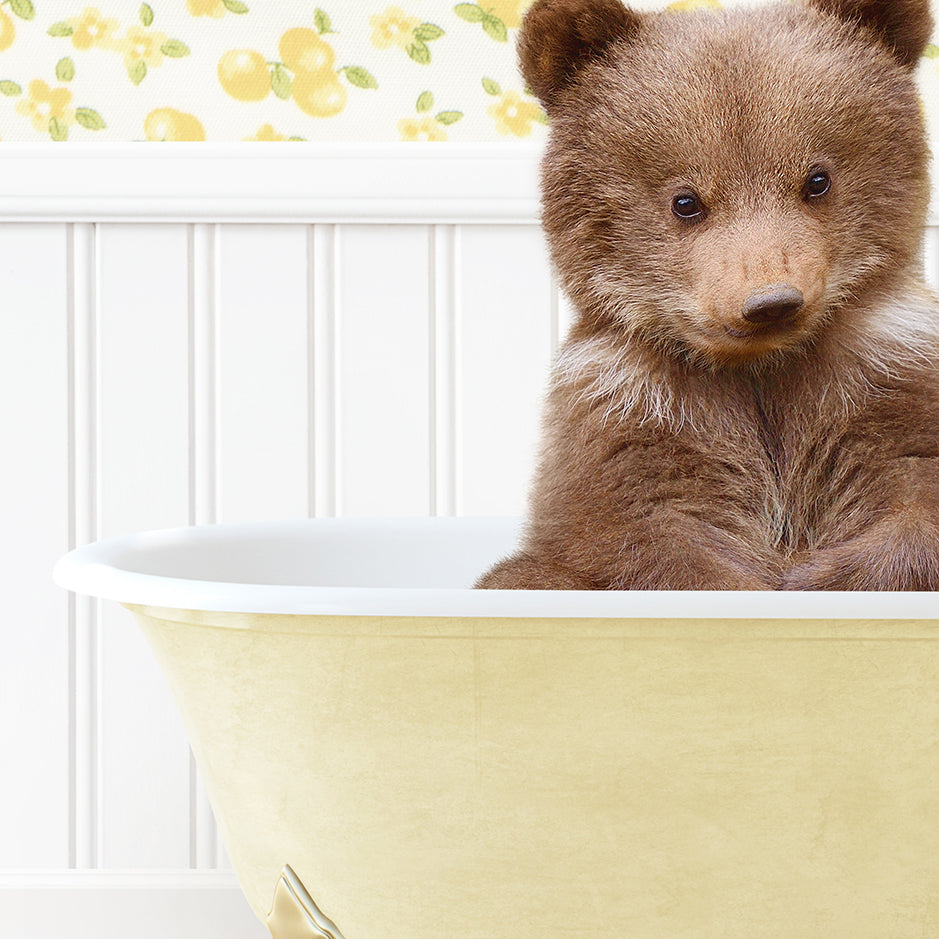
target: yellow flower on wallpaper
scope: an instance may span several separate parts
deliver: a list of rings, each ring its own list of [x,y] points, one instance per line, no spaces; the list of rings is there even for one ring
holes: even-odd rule
[[[500,100],[487,108],[488,115],[494,119],[496,128],[500,135],[523,137],[530,136],[535,123],[543,124],[547,122],[546,115],[539,105],[525,99],[516,91],[503,92],[499,84],[490,78],[485,77],[481,80],[484,92]]]
[[[112,18],[104,18],[97,8],[86,8],[81,16],[67,21],[73,31],[71,35],[73,45],[76,49],[85,50],[95,46],[108,49],[119,24],[117,20]]]
[[[144,130],[147,141],[203,141],[207,138],[202,124],[194,115],[171,108],[166,107],[153,110],[146,117],[144,123]]]
[[[20,115],[28,117],[36,130],[45,133],[52,127],[58,127],[53,136],[57,133],[67,135],[67,128],[76,122],[75,109],[69,107],[73,96],[69,90],[62,87],[52,88],[44,81],[37,79],[30,82],[28,88],[28,96],[17,102],[16,110]]]
[[[427,117],[419,118],[406,118],[399,121],[398,126],[401,141],[442,141],[447,140],[447,134],[443,127],[435,119]]]
[[[449,139],[444,127],[457,123],[465,116],[459,111],[448,110],[439,112],[434,116],[424,116],[404,118],[398,122],[399,138],[403,141],[443,141]],[[429,90],[422,93],[417,99],[416,108],[418,115],[424,115],[432,109],[434,104],[434,94]]]
[[[503,135],[512,135],[518,137],[527,137],[531,134],[533,124],[541,119],[543,113],[540,107],[534,103],[523,100],[521,95],[515,91],[507,91],[500,96],[500,100],[487,108],[487,113],[494,118],[498,132]]]
[[[35,79],[29,83],[25,98],[21,86],[13,80],[0,80],[0,96],[18,99],[15,110],[18,114],[29,119],[34,130],[47,135],[55,142],[68,140],[70,127],[76,125],[91,131],[99,131],[107,127],[106,122],[96,110],[85,106],[72,107],[72,92],[61,85],[54,88],[41,79]],[[75,76],[75,64],[71,58],[66,57],[59,60],[55,67],[56,80],[68,84]]]
[[[404,50],[411,41],[411,34],[420,21],[417,17],[408,17],[400,7],[388,7],[383,13],[374,15],[369,18],[369,22],[372,27],[371,43],[377,48],[386,49],[395,44]]]
[[[181,58],[190,54],[189,47],[180,40],[168,38],[166,33],[151,29],[154,19],[154,12],[148,3],[140,6],[138,13],[141,26],[135,25],[129,26],[122,37],[115,35],[119,25],[117,20],[104,18],[98,9],[90,7],[85,9],[81,16],[58,22],[49,27],[47,34],[57,38],[70,37],[74,48],[84,51],[93,47],[116,52],[122,55],[128,76],[136,86],[147,76],[148,69],[161,65],[164,57]]]
[[[372,28],[371,42],[376,48],[385,49],[396,46],[404,50],[411,59],[426,66],[431,60],[431,52],[426,43],[437,39],[445,34],[444,30],[435,24],[421,21],[417,18],[407,16],[399,6],[388,7],[383,13],[370,16],[369,23]]]
[[[112,48],[124,56],[124,63],[129,73],[133,73],[142,63],[148,70],[161,65],[163,60],[162,48],[166,43],[168,38],[166,33],[136,26],[132,26],[127,29],[123,38],[114,42]]]

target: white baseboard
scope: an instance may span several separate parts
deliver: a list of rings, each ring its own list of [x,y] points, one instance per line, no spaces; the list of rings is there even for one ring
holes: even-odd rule
[[[28,873],[0,873],[0,935],[5,939],[145,939],[270,939],[268,932],[251,911],[232,873],[207,871],[158,872],[52,871]]]

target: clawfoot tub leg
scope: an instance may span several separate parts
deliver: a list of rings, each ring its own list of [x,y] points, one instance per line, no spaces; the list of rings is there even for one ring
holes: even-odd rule
[[[320,911],[295,873],[289,866],[285,866],[276,884],[272,907],[267,919],[267,925],[274,939],[343,939],[339,929]]]

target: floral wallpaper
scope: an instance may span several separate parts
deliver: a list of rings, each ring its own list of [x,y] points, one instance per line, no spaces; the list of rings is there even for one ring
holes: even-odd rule
[[[516,71],[514,41],[528,0],[156,0],[145,3],[128,0],[0,0],[0,141],[179,141],[354,140],[511,141],[543,138],[547,119]],[[935,140],[939,138],[939,46],[930,46],[918,73]],[[743,0],[637,0],[637,8],[682,10],[739,3]]]

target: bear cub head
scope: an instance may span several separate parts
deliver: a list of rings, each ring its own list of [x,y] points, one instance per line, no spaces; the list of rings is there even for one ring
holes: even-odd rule
[[[922,110],[912,74],[933,28],[927,0],[817,0],[721,11],[638,13],[614,0],[537,0],[526,16],[518,44],[522,73],[550,116],[551,132],[542,170],[543,218],[555,268],[581,316],[581,329],[612,332],[653,352],[707,368],[764,367],[830,333],[920,273],[923,229],[929,202],[928,152]]]

